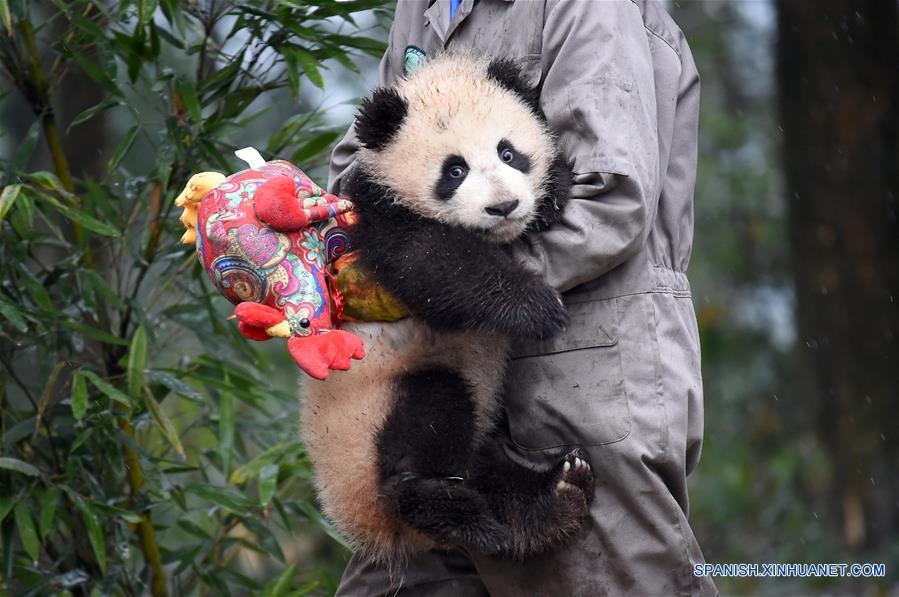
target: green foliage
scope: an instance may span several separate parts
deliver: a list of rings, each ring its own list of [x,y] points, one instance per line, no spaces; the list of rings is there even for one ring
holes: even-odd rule
[[[353,69],[359,55],[380,56],[385,46],[354,29],[356,12],[383,7],[385,0],[208,2],[146,1],[114,3],[0,0],[0,56],[6,81],[30,107],[35,122],[0,165],[0,593],[34,594],[255,593],[281,596],[328,590],[330,580],[307,562],[287,561],[280,543],[285,536],[313,532],[338,538],[311,502],[309,461],[296,437],[297,397],[272,382],[288,364],[244,340],[225,319],[229,309],[206,281],[192,249],[176,242],[182,231],[172,202],[192,173],[213,169],[230,172],[240,168],[231,157],[247,124],[288,93],[301,103],[309,86],[324,87],[323,70],[336,64]],[[339,134],[308,108],[272,131],[264,153],[299,159],[305,168],[320,162]],[[64,131],[58,121],[59,88],[68,77],[77,77],[99,100],[70,119]],[[115,122],[121,129],[107,148],[75,143],[76,151],[64,149],[63,139]],[[76,153],[99,154],[99,172],[73,171]],[[31,170],[44,140],[53,171]]]

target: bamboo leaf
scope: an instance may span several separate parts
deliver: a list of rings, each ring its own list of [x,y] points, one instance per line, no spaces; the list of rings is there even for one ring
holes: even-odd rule
[[[138,524],[142,520],[140,515],[132,511],[106,504],[98,503],[94,502],[93,507],[99,510],[119,517],[132,524]]]
[[[51,488],[42,495],[41,502],[41,508],[39,518],[39,529],[41,540],[45,539],[51,530],[60,499],[61,495],[61,491],[55,488]]]
[[[40,423],[43,420],[44,414],[48,406],[59,375],[65,366],[65,361],[60,361],[55,365],[48,378],[43,390],[38,406],[32,437],[34,439],[39,431]]]
[[[68,490],[67,493],[81,514],[87,530],[92,549],[96,557],[101,570],[105,573],[107,568],[106,545],[104,534],[96,513],[82,498],[72,491]]]
[[[105,298],[114,306],[118,309],[125,310],[125,304],[121,297],[116,294],[108,285],[106,281],[100,274],[93,270],[85,269],[79,269],[76,273],[80,285],[86,293],[92,289],[97,295]]]
[[[160,4],[163,12],[169,22],[176,27],[173,31],[183,33],[183,28],[180,21],[180,6],[178,0],[161,0]],[[157,27],[156,30],[160,38],[179,50],[185,50],[187,46],[184,39],[178,37],[166,29]]]
[[[202,112],[196,88],[191,82],[183,80],[179,80],[177,86],[178,91],[190,115],[194,122],[199,123],[202,121]]]
[[[83,111],[77,115],[75,117],[69,125],[68,129],[83,123],[95,117],[99,114],[113,107],[120,105],[120,101],[113,98],[106,98],[94,106],[93,106]]]
[[[4,521],[6,517],[13,508],[15,504],[14,498],[10,496],[0,496],[0,524]]]
[[[177,522],[177,526],[189,533],[199,538],[206,540],[213,540],[212,535],[204,529],[192,521],[186,519],[182,519]]]
[[[85,377],[79,372],[73,376],[71,399],[71,410],[75,419],[80,421],[86,413],[87,409],[87,390]]]
[[[52,310],[52,302],[49,294],[44,286],[29,270],[24,264],[18,264],[22,282],[33,301],[40,307],[47,310]]]
[[[154,13],[158,4],[158,0],[138,0],[138,9],[141,25],[146,25],[153,19]]]
[[[351,47],[358,48],[375,57],[381,57],[386,50],[387,45],[382,41],[366,37],[334,34],[328,37],[332,42]]]
[[[36,172],[29,173],[26,178],[30,182],[48,190],[55,191],[65,191],[64,187],[58,177],[54,173],[47,171],[34,171]]]
[[[0,314],[12,324],[19,332],[23,333],[27,332],[28,328],[26,321],[20,311],[12,304],[4,301],[0,301]]]
[[[88,337],[103,343],[126,346],[129,344],[127,340],[114,336],[102,330],[81,323],[63,320],[57,320],[56,324],[63,326],[81,333]]]
[[[39,476],[40,472],[36,467],[21,460],[10,457],[0,457],[0,469],[3,469],[17,472],[31,476]]]
[[[35,119],[35,121],[29,129],[22,141],[18,145],[10,170],[13,171],[22,170],[26,168],[34,152],[40,137],[41,129],[41,119]]]
[[[2,563],[0,566],[4,578],[11,578],[13,569],[14,551],[12,547],[12,540],[14,535],[11,529],[6,529],[0,528],[0,551],[2,551]]]
[[[196,485],[188,489],[193,493],[202,498],[208,501],[218,505],[235,514],[245,514],[253,504],[244,495],[233,489],[211,485]]]
[[[14,509],[14,516],[20,539],[25,550],[34,563],[38,560],[40,553],[40,542],[28,506],[27,502],[23,500],[18,503]]]
[[[75,439],[69,447],[69,453],[75,453],[79,447],[93,435],[95,428],[91,427],[87,427],[87,428],[77,435]]]
[[[266,586],[260,597],[281,597],[291,594],[291,589],[296,571],[296,565],[291,565],[272,583]]]
[[[268,505],[274,495],[277,486],[277,482],[279,467],[277,463],[264,465],[260,471],[258,483],[259,504],[264,507]]]
[[[111,172],[115,170],[125,155],[127,154],[140,131],[140,125],[135,125],[126,133],[119,143],[114,152],[107,165],[107,171]]]
[[[185,452],[177,431],[173,424],[166,413],[148,390],[145,394],[145,398],[148,409],[153,419],[159,427],[163,435],[173,448],[177,451],[180,456],[185,457]]]
[[[110,192],[109,187],[93,181],[88,175],[81,180],[85,187],[84,198],[85,204],[92,205],[97,209],[98,215],[103,215],[105,221],[115,226],[123,220],[122,214],[113,206],[112,201],[120,199]]]
[[[234,433],[234,396],[228,392],[223,392],[221,396],[219,407],[219,434],[220,452],[222,456],[223,464],[223,471],[226,475],[230,472],[233,447]]]
[[[12,212],[10,219],[10,223],[19,236],[24,238],[35,232],[33,227],[34,211],[34,200],[26,193],[23,192],[19,194],[16,206],[16,210]]]
[[[12,23],[11,14],[8,2],[8,0],[0,0],[0,19],[2,22],[7,34],[10,35],[12,34]]]
[[[4,187],[2,193],[0,193],[0,220],[3,220],[8,212],[13,206],[18,198],[22,189],[22,185],[18,184],[13,184]],[[0,0],[1,3],[5,0]]]
[[[291,161],[298,163],[304,163],[317,156],[332,145],[342,134],[336,131],[326,131],[311,138],[298,148],[291,157]]]
[[[0,437],[0,449],[7,451],[11,449],[16,443],[28,437],[32,433],[36,416],[32,415],[8,427]],[[1,464],[0,468],[4,468]]]
[[[61,211],[73,222],[78,224],[87,229],[104,236],[115,237],[120,236],[120,232],[113,226],[103,222],[76,209],[64,207]]]
[[[228,87],[239,72],[243,57],[242,55],[237,57],[225,67],[215,73],[211,76],[207,78],[200,84],[199,91],[204,93],[208,90],[215,90],[223,86]],[[204,104],[209,102],[212,98],[206,98]]]
[[[126,406],[129,410],[131,407],[131,402],[128,395],[113,386],[105,380],[101,378],[93,371],[85,370],[80,372],[88,379],[105,395],[112,400]]]
[[[256,537],[255,543],[262,548],[263,552],[281,562],[285,562],[285,557],[280,545],[278,538],[273,531],[273,528],[264,523],[265,518],[251,516],[243,518],[243,523]]]
[[[275,462],[279,462],[292,452],[298,453],[302,451],[301,445],[295,442],[283,442],[272,447],[259,454],[254,458],[232,472],[229,479],[232,484],[241,484],[257,476],[263,467],[268,464]]]
[[[347,549],[351,549],[349,545],[346,541],[328,520],[324,518],[322,514],[311,503],[304,501],[299,501],[294,504],[306,517],[324,531],[330,537]]]
[[[143,383],[144,370],[146,366],[147,350],[147,340],[145,328],[141,325],[139,325],[133,336],[130,344],[127,369],[128,375],[128,383],[129,395],[135,400],[139,399]]]
[[[190,400],[197,402],[203,402],[203,396],[189,385],[168,372],[161,370],[144,370],[145,378],[153,382],[160,383],[173,392]]]
[[[122,91],[111,77],[97,65],[78,52],[70,49],[69,53],[76,62],[88,76],[109,92],[119,97],[123,97]]]
[[[319,88],[324,89],[324,80],[319,70],[319,62],[310,52],[298,46],[284,47],[285,53],[290,53],[302,69],[311,82]]]
[[[299,97],[300,89],[300,79],[297,66],[297,61],[293,54],[289,52],[285,52],[283,55],[285,60],[286,72],[288,76],[288,82],[291,92],[294,97]]]
[[[29,190],[38,198],[51,205],[71,221],[78,224],[87,229],[102,235],[114,237],[120,234],[116,228],[106,223],[102,222],[78,209],[70,207],[61,203],[55,197],[31,188]]]

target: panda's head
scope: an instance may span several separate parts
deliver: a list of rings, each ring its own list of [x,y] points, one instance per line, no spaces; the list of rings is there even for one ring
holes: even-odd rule
[[[498,242],[507,242],[522,234],[531,225],[559,207],[554,194],[558,151],[537,104],[537,93],[526,84],[516,63],[506,60],[488,62],[464,55],[447,55],[435,58],[394,88],[379,88],[362,104],[355,126],[361,145],[358,162],[375,181],[389,189],[395,202],[423,217],[478,231]]]

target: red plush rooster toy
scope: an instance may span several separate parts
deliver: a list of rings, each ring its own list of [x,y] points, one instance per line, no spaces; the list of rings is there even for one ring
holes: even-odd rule
[[[187,230],[182,238],[183,243],[195,243],[198,257],[213,283],[236,307],[234,312],[242,335],[254,340],[266,340],[273,337],[287,338],[289,352],[302,370],[316,379],[326,379],[330,370],[348,370],[352,360],[364,357],[363,342],[353,334],[337,329],[343,314],[343,296],[334,283],[332,275],[334,262],[348,250],[347,228],[352,224],[352,203],[325,192],[298,168],[285,161],[265,162],[256,150],[248,148],[236,153],[250,164],[250,168],[227,177],[217,173],[201,173],[192,177],[175,203],[184,209],[181,219]]]

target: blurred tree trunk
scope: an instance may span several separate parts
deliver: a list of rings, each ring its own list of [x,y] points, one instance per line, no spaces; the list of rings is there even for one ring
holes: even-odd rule
[[[89,176],[95,180],[102,180],[106,173],[106,161],[109,155],[104,155],[104,150],[110,146],[107,131],[107,111],[87,121],[69,129],[69,124],[81,112],[99,103],[108,96],[102,89],[80,70],[72,70],[59,82],[55,105],[60,107],[60,121],[63,134],[63,147],[70,160],[73,175],[79,178]]]
[[[896,221],[899,186],[899,6],[894,0],[826,0],[811,2],[784,0],[778,3],[778,39],[777,62],[788,206],[788,222],[796,292],[799,342],[803,363],[798,404],[809,405],[809,422],[831,459],[832,473],[827,524],[849,549],[880,546],[899,533],[899,290],[899,226]]]

